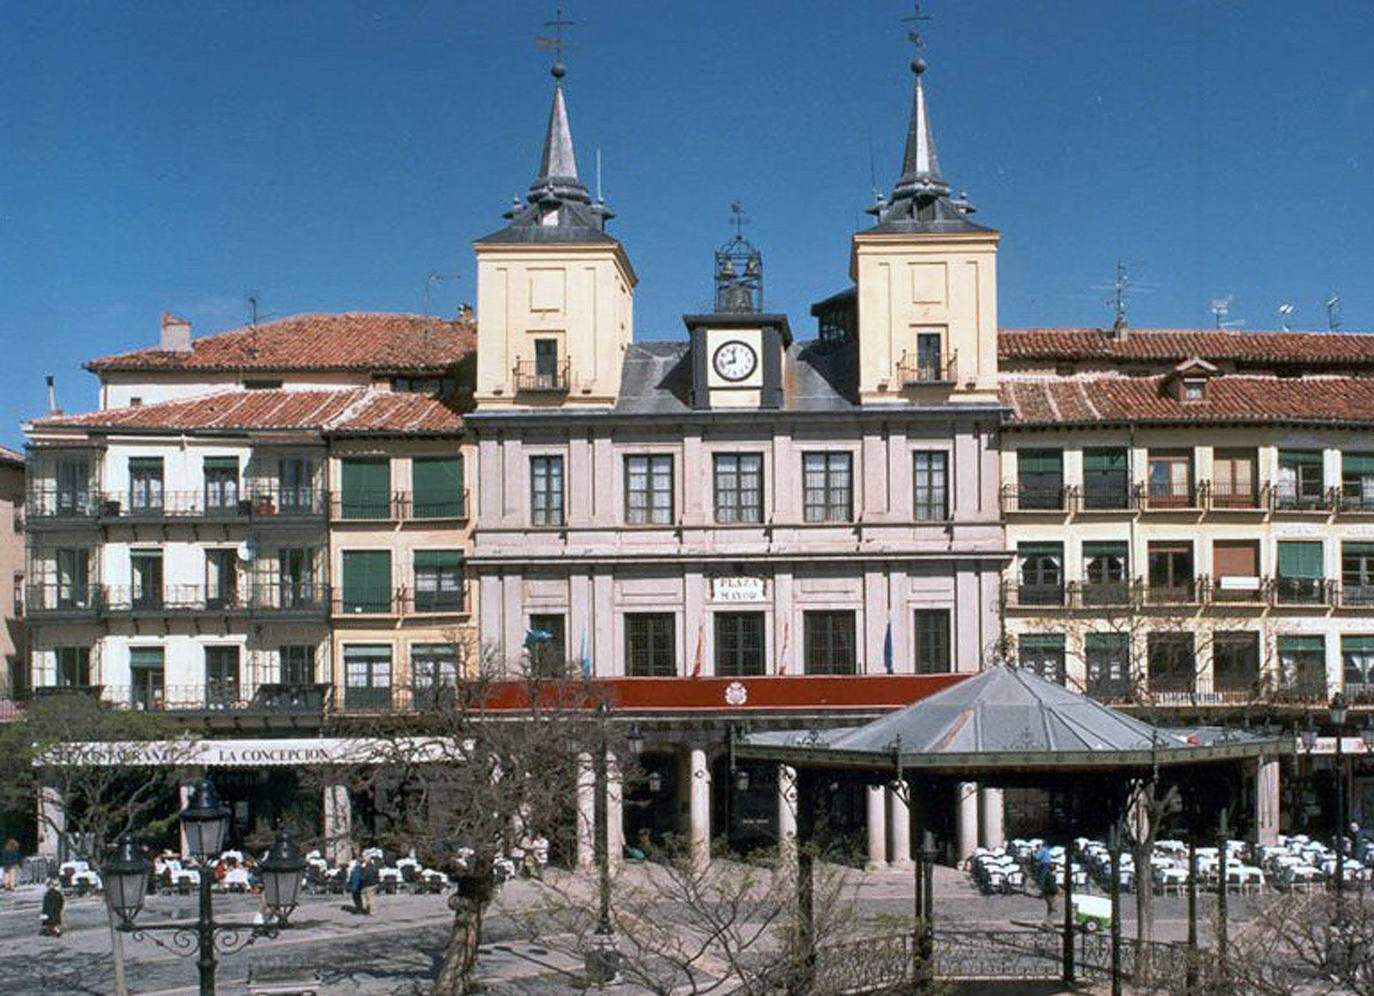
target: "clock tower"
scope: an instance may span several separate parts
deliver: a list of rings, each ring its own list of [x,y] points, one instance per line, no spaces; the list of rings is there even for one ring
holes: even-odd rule
[[[715,252],[715,313],[683,316],[690,336],[692,373],[692,405],[698,409],[772,409],[782,407],[782,357],[792,340],[786,315],[763,313],[763,267],[761,253],[736,230],[736,237]],[[744,223],[737,203],[733,207],[737,227]]]

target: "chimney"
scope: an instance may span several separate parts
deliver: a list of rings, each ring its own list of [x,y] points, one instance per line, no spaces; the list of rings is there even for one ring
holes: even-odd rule
[[[57,408],[55,401],[55,384],[54,375],[49,374],[45,376],[48,398],[48,414],[52,416],[62,415],[61,409]]]
[[[161,334],[160,347],[162,351],[183,353],[191,351],[191,323],[185,319],[179,318],[169,313],[163,313],[161,321]]]

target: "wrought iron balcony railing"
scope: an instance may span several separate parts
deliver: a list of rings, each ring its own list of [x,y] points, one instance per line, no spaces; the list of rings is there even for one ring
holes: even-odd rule
[[[97,584],[76,585],[60,584],[30,584],[25,590],[25,610],[28,617],[35,621],[78,621],[95,618],[104,610],[106,602],[104,586]]]
[[[514,389],[518,393],[566,394],[570,389],[570,367],[568,360],[550,367],[537,361],[517,360],[513,368]]]
[[[1001,504],[1003,513],[1061,511],[1071,511],[1076,492],[1074,488],[1062,485],[1052,486],[1023,485],[1015,482],[1008,482],[1001,487]]]
[[[898,383],[903,387],[907,387],[930,384],[951,384],[957,381],[957,352],[937,357],[919,355],[905,351],[896,366]]]
[[[53,691],[86,690],[113,706],[143,711],[218,713],[224,712],[285,713],[322,713],[329,703],[331,688],[328,684],[279,684],[267,683],[249,687],[232,680],[212,680],[204,683],[169,685],[153,683],[118,685],[87,686],[83,689],[62,688]]]
[[[1286,486],[1281,483],[1270,490],[1272,512],[1282,513],[1328,513],[1335,510],[1339,504],[1339,489],[1309,488]]]
[[[1203,482],[1199,485],[1206,508],[1212,511],[1263,512],[1269,507],[1270,500],[1269,496],[1270,488],[1268,484],[1258,487],[1240,487],[1212,482]]]
[[[1198,487],[1194,485],[1184,485],[1172,484],[1138,484],[1135,488],[1136,507],[1142,511],[1177,511],[1200,510],[1202,506],[1201,495]]]

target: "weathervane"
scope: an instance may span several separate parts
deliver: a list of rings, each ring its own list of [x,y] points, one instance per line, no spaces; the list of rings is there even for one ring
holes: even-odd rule
[[[901,19],[903,23],[912,23],[912,28],[907,34],[907,38],[913,45],[915,49],[915,58],[913,62],[913,69],[919,63],[923,69],[924,64],[920,58],[920,50],[923,44],[923,40],[918,27],[920,22],[928,22],[933,19],[928,15],[923,15],[920,10],[920,0],[914,0],[912,15]]]
[[[566,19],[564,9],[560,4],[556,9],[555,19],[543,22],[545,28],[552,29],[552,37],[540,36],[536,38],[536,45],[540,48],[553,51],[555,55],[555,61],[552,71],[555,78],[560,78],[564,75],[563,54],[565,47],[571,47],[563,38],[564,28],[573,27],[576,22]]]
[[[731,202],[730,210],[731,214],[731,223],[736,227],[736,239],[742,238],[742,228],[749,223],[747,218],[744,213],[741,202],[736,200]]]

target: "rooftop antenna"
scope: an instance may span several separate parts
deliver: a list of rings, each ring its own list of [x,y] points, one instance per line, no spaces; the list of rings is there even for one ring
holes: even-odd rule
[[[1113,310],[1114,317],[1113,330],[1119,335],[1128,327],[1127,310],[1127,294],[1129,286],[1129,281],[1124,261],[1117,259],[1112,296],[1106,302]]]
[[[258,322],[259,315],[258,308],[258,298],[256,292],[248,294],[247,298],[250,308],[250,326],[256,329]]]
[[[1278,307],[1277,311],[1280,321],[1281,330],[1286,333],[1292,331],[1289,323],[1289,319],[1296,309],[1295,305],[1288,303],[1283,303]]]
[[[460,280],[460,273],[442,273],[435,271],[430,271],[427,276],[424,288],[423,298],[424,304],[424,314],[426,318],[430,317],[430,295],[431,289],[434,284],[443,280]]]
[[[880,200],[882,195],[876,181],[876,172],[874,151],[871,122],[868,127],[868,152],[870,176],[870,184],[873,198],[875,203]]]
[[[1341,298],[1339,292],[1333,291],[1327,298],[1325,302],[1328,319],[1328,332],[1338,332],[1343,324],[1340,316]]]
[[[601,149],[598,147],[596,151],[596,199],[599,204],[605,201],[602,195],[602,158]]]
[[[1219,330],[1224,330],[1227,326],[1226,320],[1229,315],[1230,306],[1233,296],[1228,294],[1226,297],[1213,299],[1211,302],[1211,311],[1214,317],[1214,327]]]

